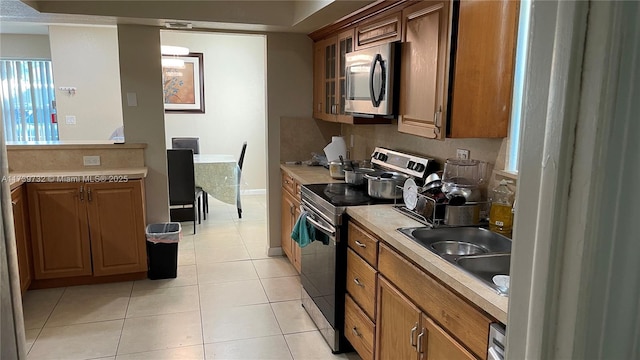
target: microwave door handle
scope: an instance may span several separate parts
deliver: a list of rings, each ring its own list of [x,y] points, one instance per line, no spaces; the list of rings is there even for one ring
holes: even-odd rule
[[[369,85],[370,89],[370,96],[373,106],[377,108],[381,103],[384,96],[384,91],[386,79],[385,80],[386,71],[382,57],[378,52],[374,58],[371,64],[370,71]],[[376,97],[376,93],[374,87],[374,80],[375,70],[377,63],[380,63],[381,71],[381,83],[379,96]]]

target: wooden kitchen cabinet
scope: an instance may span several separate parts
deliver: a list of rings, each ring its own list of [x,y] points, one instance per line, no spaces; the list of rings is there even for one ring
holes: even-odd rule
[[[347,228],[348,232],[347,264],[346,273],[345,320],[344,334],[354,347],[363,360],[373,360],[376,352],[375,339],[376,318],[377,290],[378,273],[377,268],[377,257],[378,239],[353,221],[349,221]]]
[[[13,212],[15,236],[17,252],[19,276],[21,291],[23,294],[29,287],[33,277],[31,244],[29,227],[28,206],[25,195],[24,186],[20,186],[11,191],[11,196]]]
[[[421,332],[422,336],[419,348],[424,356],[420,359],[427,360],[436,360],[440,359],[455,360],[471,360],[476,358],[445,331],[426,315],[422,312],[421,319]]]
[[[335,36],[320,41],[315,44],[314,63],[316,67],[314,71],[315,88],[314,97],[314,116],[325,121],[349,123],[353,122],[353,117],[345,113],[345,95],[346,91],[345,72],[345,57],[346,53],[352,52],[354,47],[354,29],[339,33]]]
[[[32,183],[27,185],[33,249],[34,269],[34,277],[39,280],[86,276],[100,276],[143,272],[147,270],[145,235],[145,222],[142,180],[133,180],[124,183]]]
[[[429,138],[440,139],[445,136],[445,130],[449,65],[448,56],[450,45],[450,24],[449,17],[450,5],[449,1],[423,1],[402,10],[403,39],[400,70],[400,86],[398,126],[398,131]]]
[[[373,19],[364,21],[356,26],[356,50],[359,50],[368,47],[402,40],[402,29],[401,12],[398,11],[389,15],[385,13],[381,16],[374,17]]]
[[[291,233],[296,222],[300,214],[300,186],[291,175],[282,170],[282,187],[281,210],[281,246],[283,251],[297,271],[301,272],[301,248],[291,237]]]
[[[139,211],[144,207],[142,184],[140,180],[118,183],[97,183],[87,185],[88,197],[87,205],[91,243],[93,271],[93,276],[101,276],[139,272],[147,270],[145,235],[145,223],[144,212]]]
[[[415,305],[390,283],[384,277],[380,276],[378,283],[378,306],[376,342],[377,346],[376,351],[376,360],[399,360],[418,359],[417,344],[417,337],[420,324],[421,310]]]
[[[91,275],[91,252],[89,237],[88,219],[86,213],[86,195],[83,183],[30,183],[27,184],[32,241],[35,279],[47,279]]]
[[[453,76],[451,108],[448,136],[457,138],[480,137],[507,137],[511,108],[519,7],[519,2],[507,0],[497,1],[464,0],[459,2],[459,16],[457,30],[457,43]]]
[[[431,276],[405,259],[394,250],[385,245],[380,245],[378,269],[380,273],[379,282],[383,277],[387,280],[432,320],[444,329],[453,338],[457,339],[452,348],[461,348],[466,349],[477,358],[485,358],[487,353],[487,342],[490,324],[493,320],[455,293],[450,290]],[[385,327],[380,321],[380,313],[378,316],[377,327]]]
[[[471,360],[476,358],[434,322],[388,280],[381,276],[379,280],[378,291],[378,304],[379,308],[377,326],[377,360],[393,359],[420,360]]]

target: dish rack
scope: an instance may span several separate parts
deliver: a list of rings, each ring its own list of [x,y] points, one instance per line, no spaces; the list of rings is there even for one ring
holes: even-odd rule
[[[484,226],[488,225],[489,212],[491,203],[489,201],[471,202],[466,203],[465,205],[478,205],[479,217],[479,221],[475,223],[462,225],[450,225],[446,224],[445,219],[448,203],[439,203],[433,198],[423,194],[417,193],[417,205],[413,210],[406,207],[405,203],[398,203],[399,200],[402,201],[402,199],[395,199],[393,209],[423,224],[433,228],[442,227]],[[396,185],[398,191],[402,192],[403,188]]]

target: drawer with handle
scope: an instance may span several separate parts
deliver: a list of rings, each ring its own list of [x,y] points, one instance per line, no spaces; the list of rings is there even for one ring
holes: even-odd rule
[[[345,297],[345,325],[344,334],[363,360],[373,360],[375,325],[358,306],[348,294]]]
[[[355,301],[371,319],[375,319],[376,277],[377,271],[356,254],[352,249],[347,249],[347,292],[352,296]]]
[[[360,227],[352,222],[349,222],[348,227],[348,246],[352,249],[367,262],[373,267],[377,267],[378,253],[378,240]]]
[[[288,173],[284,171],[282,171],[282,187],[292,195],[297,198],[299,197],[296,193],[296,182],[292,176]]]

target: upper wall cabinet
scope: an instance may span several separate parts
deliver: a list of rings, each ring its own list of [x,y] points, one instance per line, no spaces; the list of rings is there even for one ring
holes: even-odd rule
[[[457,138],[480,137],[507,137],[511,108],[518,20],[519,2],[506,0],[499,1],[464,0],[459,2],[459,13],[457,31],[457,46],[454,65],[450,121],[448,135]]]
[[[402,40],[401,13],[399,10],[390,15],[385,14],[375,17],[370,20],[364,21],[356,27],[356,50],[372,46]]]
[[[310,35],[316,39],[314,69],[314,117],[330,121],[354,123],[354,118],[344,114],[344,81],[343,58],[338,41],[340,31],[355,26],[355,30],[349,30],[352,47],[357,49],[398,40],[402,40],[401,68],[399,90],[398,131],[434,139],[506,137],[510,120],[519,2],[508,0],[487,1],[481,0],[425,0],[388,2],[389,9],[378,8],[368,13],[364,11]]]
[[[404,33],[401,58],[400,95],[400,103],[398,121],[398,131],[430,138],[442,138],[444,134],[444,125],[445,117],[443,111],[446,107],[448,61],[447,52],[449,48],[449,1],[423,1],[402,10],[402,22]]]
[[[354,50],[354,30],[351,29],[329,38],[319,41],[314,44],[314,109],[313,113],[315,118],[334,122],[353,123],[353,117],[345,113],[345,55]]]

